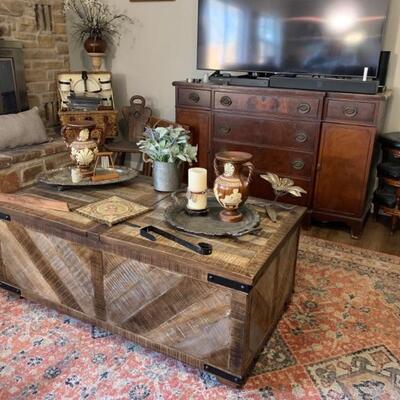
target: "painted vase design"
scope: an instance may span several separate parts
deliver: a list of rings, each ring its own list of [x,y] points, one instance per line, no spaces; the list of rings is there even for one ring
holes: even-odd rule
[[[99,149],[98,147],[102,142],[103,132],[96,128],[96,123],[92,121],[83,121],[85,122],[68,123],[62,130],[62,134],[67,147],[70,152],[70,156],[72,160],[79,169],[83,177],[93,175],[93,169]],[[96,133],[99,139],[95,140],[91,138]]]
[[[225,222],[239,222],[243,219],[243,215],[239,210],[241,206],[245,203],[248,197],[248,187],[251,181],[254,171],[254,165],[250,162],[252,155],[248,153],[228,151],[217,154],[214,162],[214,168],[217,177],[214,186],[214,194],[219,203],[224,209],[220,214],[221,220]],[[246,167],[249,171],[247,176],[242,173]],[[223,165],[223,174],[220,173],[220,165]]]
[[[98,148],[97,143],[89,138],[90,134],[88,129],[85,129],[80,132],[76,141],[72,142],[70,146],[71,152],[71,158],[76,164],[80,169],[82,173],[89,173],[91,170],[96,158],[98,152]]]

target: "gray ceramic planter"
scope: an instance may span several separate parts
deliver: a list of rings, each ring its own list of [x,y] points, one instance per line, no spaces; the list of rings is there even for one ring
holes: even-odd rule
[[[180,188],[181,179],[180,164],[178,163],[170,163],[166,162],[154,161],[153,164],[153,185],[155,190],[161,192],[174,192]]]

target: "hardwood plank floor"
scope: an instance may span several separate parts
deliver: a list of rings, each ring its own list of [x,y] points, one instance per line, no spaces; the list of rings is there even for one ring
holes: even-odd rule
[[[377,222],[373,216],[370,216],[368,220],[362,237],[358,240],[352,239],[350,235],[350,231],[348,227],[342,224],[332,223],[327,224],[314,222],[312,226],[308,231],[304,230],[301,232],[305,235],[350,245],[357,247],[390,254],[400,256],[400,227],[393,236],[390,231],[390,220],[386,217],[380,215]]]

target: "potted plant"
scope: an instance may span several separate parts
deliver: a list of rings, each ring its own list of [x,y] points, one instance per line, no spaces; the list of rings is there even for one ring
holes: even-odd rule
[[[140,150],[143,154],[143,158],[145,162],[152,162],[153,166],[153,183],[155,190],[162,192],[172,192],[179,189],[181,182],[180,166],[185,162],[191,163],[197,160],[197,146],[193,146],[189,143],[190,139],[190,133],[183,128],[163,127],[159,127],[154,129],[147,128],[144,135],[143,139],[137,143]]]
[[[64,0],[64,12],[70,12],[75,15],[76,19],[74,24],[75,34],[83,44],[88,53],[102,54],[106,52],[108,43],[114,42],[115,38],[120,39],[122,25],[125,23],[133,24],[134,20],[126,15],[118,13],[101,0]]]

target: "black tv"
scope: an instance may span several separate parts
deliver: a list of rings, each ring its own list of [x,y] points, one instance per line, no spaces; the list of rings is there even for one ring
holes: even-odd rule
[[[199,0],[198,47],[198,69],[209,70],[257,72],[291,74],[308,74],[326,76],[363,76],[365,67],[369,68],[369,77],[377,77],[380,56],[390,0]]]

